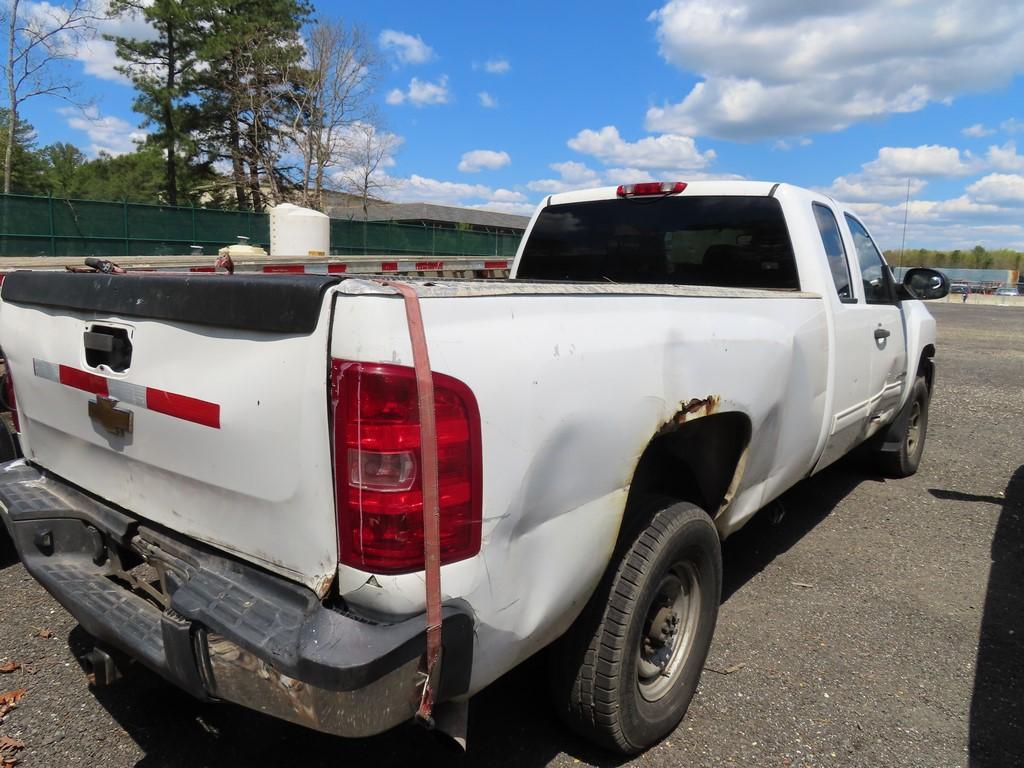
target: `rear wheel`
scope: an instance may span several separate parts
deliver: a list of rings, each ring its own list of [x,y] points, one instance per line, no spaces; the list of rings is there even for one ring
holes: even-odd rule
[[[719,537],[713,522],[703,510],[691,504],[660,498],[646,503],[647,523],[635,533],[576,623],[553,649],[551,678],[560,716],[578,733],[612,750],[627,754],[647,749],[673,731],[683,717],[698,684],[714,630],[721,591],[722,568]]]

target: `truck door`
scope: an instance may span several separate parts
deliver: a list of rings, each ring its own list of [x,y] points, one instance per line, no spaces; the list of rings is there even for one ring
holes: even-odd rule
[[[870,398],[867,437],[891,419],[899,405],[908,374],[904,321],[891,271],[863,224],[849,213],[844,217],[849,228],[857,258],[864,295],[872,320],[869,385]]]
[[[836,293],[824,297],[833,304],[834,330],[833,397],[828,436],[815,470],[820,470],[848,452],[863,436],[867,428],[870,409],[870,375],[874,312],[856,295],[857,287],[853,277],[856,273],[856,264],[850,259],[847,245],[841,233],[836,214],[830,205],[823,201],[813,203],[813,211]]]

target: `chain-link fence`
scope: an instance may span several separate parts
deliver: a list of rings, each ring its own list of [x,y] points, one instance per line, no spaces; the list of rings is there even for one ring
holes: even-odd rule
[[[269,214],[190,207],[154,205],[123,202],[102,202],[16,195],[0,195],[0,256],[143,256],[188,254],[192,245],[201,246],[205,254],[215,254],[220,247],[236,242],[239,236],[249,237],[251,243],[269,249]],[[517,235],[393,223],[331,219],[331,254],[395,254],[513,258],[521,236]]]

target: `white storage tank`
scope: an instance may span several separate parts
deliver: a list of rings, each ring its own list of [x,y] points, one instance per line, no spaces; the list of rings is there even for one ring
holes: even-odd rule
[[[270,209],[270,256],[275,257],[326,257],[330,250],[330,219],[325,213],[284,202]]]

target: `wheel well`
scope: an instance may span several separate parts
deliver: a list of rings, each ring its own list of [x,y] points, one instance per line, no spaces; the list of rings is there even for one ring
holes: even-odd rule
[[[935,345],[929,344],[923,348],[917,371],[917,376],[924,376],[929,390],[932,390],[934,374],[934,365],[932,359],[935,355]]]
[[[633,506],[630,502],[642,496],[658,494],[693,503],[714,517],[726,501],[744,451],[750,439],[751,429],[749,418],[742,413],[726,412],[690,420],[667,433],[659,434],[648,444],[639,461],[632,481],[626,515]]]

